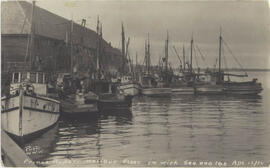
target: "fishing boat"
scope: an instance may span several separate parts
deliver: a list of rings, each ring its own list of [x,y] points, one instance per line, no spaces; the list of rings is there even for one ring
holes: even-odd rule
[[[98,102],[98,96],[92,92],[84,93],[78,91],[74,94],[67,95],[66,98],[62,99],[61,102],[61,111],[63,114],[63,115],[71,117],[84,117],[92,115],[97,115],[98,113],[98,106],[97,108]]]
[[[118,85],[118,89],[122,91],[125,95],[130,96],[135,96],[139,94],[141,90],[141,87],[139,83],[134,81],[131,76],[123,76],[121,77],[121,81]]]
[[[175,52],[180,62],[180,74],[178,75],[178,79],[172,82],[170,86],[171,86],[173,95],[193,95],[194,93],[194,83],[198,84],[196,85],[203,84],[204,82],[204,80],[202,78],[198,67],[198,72],[195,72],[194,68],[193,70],[193,49],[195,53],[194,43],[193,36],[191,40],[190,51],[190,58],[189,62],[186,62],[185,53],[185,48],[183,44],[183,62],[181,59],[174,45],[173,47]]]
[[[49,81],[50,77],[48,73],[46,75],[41,69],[40,62],[36,60],[39,60],[35,53],[35,41],[36,39],[35,34],[34,21],[35,1],[33,1],[31,17],[31,29],[27,46],[27,51],[25,57],[24,68],[20,70],[12,72],[11,81],[8,89],[6,89],[6,93],[1,99],[1,126],[6,132],[17,140],[18,144],[29,140],[43,132],[57,123],[59,116],[59,112],[60,102],[51,96],[55,97],[57,93],[53,93]]]
[[[153,97],[158,96],[170,96],[171,94],[171,88],[157,87],[157,83],[155,78],[153,76],[149,75],[145,74],[147,75],[145,75],[141,77],[142,87],[143,85],[142,91],[142,95]]]
[[[28,140],[49,128],[55,124],[58,120],[59,116],[59,110],[60,102],[54,99],[48,97],[48,84],[46,81],[46,77],[45,73],[41,72],[36,72],[32,71],[30,72],[13,72],[12,76],[12,80],[10,86],[10,93],[7,95],[1,98],[1,125],[3,129],[13,137],[20,142]]]
[[[221,35],[221,31],[220,30],[219,42],[219,46],[218,67],[218,71],[214,70],[206,72],[206,77],[208,78],[208,82],[206,84],[202,85],[195,85],[195,94],[215,94],[236,95],[256,95],[260,93],[263,89],[262,88],[261,83],[258,83],[256,78],[250,81],[241,81],[243,82],[235,81],[231,81],[230,78],[231,76],[236,77],[248,77],[247,73],[244,74],[244,75],[228,73],[225,73],[223,69],[221,69],[222,52],[221,51],[222,44],[224,43],[229,50],[231,54],[239,65],[242,67],[241,65],[234,56],[226,43]],[[226,75],[227,76],[227,80],[225,80]]]
[[[73,76],[65,73],[65,75],[61,74],[58,74],[58,76],[57,81],[61,81],[62,82],[58,82],[58,90],[61,104],[60,108],[61,110],[61,114],[65,117],[70,117],[78,119],[81,118],[89,116],[94,116],[98,114],[98,110],[97,106],[98,100],[98,96],[92,92],[87,90],[86,81],[87,79],[75,77],[71,77]],[[59,78],[63,78],[64,79],[59,79]]]
[[[99,20],[98,19],[97,26],[97,32],[99,39],[98,37],[97,47],[96,66],[96,74],[93,75],[94,79],[91,80],[91,85],[89,88],[91,91],[98,95],[98,108],[99,112],[103,113],[109,110],[125,109],[129,109],[131,107],[133,95],[129,95],[124,92],[124,90],[119,89],[119,83],[117,82],[113,82],[112,79],[108,79],[104,74],[102,64],[100,64],[100,58],[99,58],[102,53],[101,47],[102,48],[100,41],[102,37],[102,33],[100,30]],[[88,99],[86,96],[86,100],[88,101]]]
[[[98,103],[98,109],[101,113],[104,112],[111,110],[119,110],[128,109],[130,108],[132,104],[132,100],[133,96],[128,96],[121,92],[121,90],[118,90],[117,85],[117,84],[111,82],[111,81],[102,80],[98,80],[94,82],[94,86],[91,87],[93,88],[95,93],[99,96]]]
[[[171,94],[171,88],[165,86],[163,80],[161,81],[151,73],[151,67],[150,48],[150,43],[149,36],[148,34],[148,39],[145,44],[145,58],[146,70],[145,74],[141,75],[139,80],[142,87],[141,94],[142,92],[142,95],[154,97],[155,96],[170,96]]]
[[[65,117],[69,117],[76,118],[76,119],[83,118],[89,116],[94,116],[98,114],[98,110],[97,106],[98,100],[98,96],[92,92],[87,90],[87,77],[79,76],[78,73],[74,75],[74,70],[77,65],[74,63],[79,61],[73,61],[77,58],[74,58],[73,54],[73,50],[72,31],[71,30],[70,34],[70,40],[67,45],[71,46],[70,47],[70,62],[71,62],[70,66],[70,71],[68,74],[67,72],[63,73],[58,73],[57,83],[58,89],[61,94],[60,93],[61,105],[61,112]],[[71,23],[71,27],[70,31],[72,28],[73,23]],[[73,22],[72,19],[71,22]]]
[[[132,71],[132,66],[130,57],[128,60],[128,48],[130,39],[128,38],[127,44],[125,44],[125,35],[123,23],[122,24],[122,62],[122,66],[120,82],[118,85],[118,89],[122,91],[125,95],[130,96],[135,96],[139,94],[141,89],[140,85],[139,83],[135,81],[134,75],[128,75],[131,73],[131,74],[135,74]],[[126,67],[127,67],[126,63],[127,61],[127,59],[130,64],[130,68],[129,69],[130,73],[126,73],[128,71]]]

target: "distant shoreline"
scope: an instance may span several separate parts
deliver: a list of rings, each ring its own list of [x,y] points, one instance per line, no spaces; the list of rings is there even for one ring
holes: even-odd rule
[[[229,69],[226,71],[270,71],[270,69]]]
[[[223,69],[221,70],[228,71],[253,71],[264,72],[268,72],[269,71],[270,73],[270,69],[259,69],[253,68],[255,69],[252,68],[250,69]],[[202,67],[201,71],[205,71],[207,69],[203,68]],[[198,69],[194,69],[195,71]]]

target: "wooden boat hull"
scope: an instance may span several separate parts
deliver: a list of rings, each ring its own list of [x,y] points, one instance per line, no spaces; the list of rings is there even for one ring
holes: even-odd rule
[[[207,85],[195,86],[195,94],[216,94],[233,95],[256,95],[260,93],[263,89],[262,90],[261,84],[257,83],[247,82],[235,82],[233,83],[225,83],[217,85]]]
[[[86,115],[93,115],[97,114],[98,110],[97,103],[98,105],[98,96],[95,94],[91,92],[87,92],[89,93],[78,93],[70,95],[69,95],[64,99],[61,100],[61,112],[62,114],[67,116],[67,115],[75,117],[75,116],[81,118],[79,117],[83,117]]]
[[[194,91],[195,94],[200,95],[215,95],[224,94],[224,87],[221,85],[202,85],[200,86],[195,86]]]
[[[132,105],[132,96],[126,96],[120,95],[122,96],[117,96],[112,94],[112,95],[101,96],[98,102],[98,107],[99,111],[103,111],[112,110],[129,109]]]
[[[260,93],[263,89],[262,90],[261,84],[257,83],[254,83],[244,82],[242,83],[238,83],[240,84],[235,83],[229,84],[224,84],[224,90],[225,94],[231,94],[236,95],[234,94],[241,95],[256,95]]]
[[[171,88],[143,88],[142,91],[142,95],[149,96],[170,96],[172,92]]]
[[[64,113],[71,115],[78,115],[84,113],[96,113],[98,112],[97,103],[97,102],[89,104],[78,104],[75,102],[63,101],[65,100],[61,101],[61,112]]]
[[[121,84],[118,86],[119,90],[123,92],[123,94],[130,96],[135,96],[139,94],[141,89],[140,85],[136,83],[128,83],[124,84]]]
[[[172,88],[172,95],[193,95],[194,93],[194,88],[192,87],[180,87],[178,88]]]
[[[7,133],[11,135],[17,139],[21,140],[32,139],[28,137],[35,137],[32,135],[37,135],[52,126],[58,121],[60,113],[59,114],[60,102],[50,98],[32,95],[27,95],[23,93],[15,95],[6,98],[6,97],[2,98],[1,105],[2,109],[1,110],[1,117],[2,127]],[[19,91],[22,92],[24,91]]]

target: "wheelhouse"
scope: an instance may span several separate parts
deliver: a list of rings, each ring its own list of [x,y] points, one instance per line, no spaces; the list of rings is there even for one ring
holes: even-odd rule
[[[12,78],[11,83],[13,84],[25,82],[29,82],[33,84],[33,83],[42,84],[47,84],[48,82],[48,75],[42,72],[15,72],[12,74]]]
[[[49,81],[48,75],[42,72],[13,72],[10,86],[10,94],[14,94],[17,93],[20,86],[20,85],[25,86],[32,86],[34,90],[34,93],[40,95],[47,95],[48,89],[48,85],[47,85]]]

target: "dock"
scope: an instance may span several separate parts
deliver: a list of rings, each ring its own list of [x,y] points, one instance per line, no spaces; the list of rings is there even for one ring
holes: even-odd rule
[[[2,163],[1,163],[3,167],[37,167],[32,160],[26,154],[9,136],[5,131],[1,130],[1,157]]]

